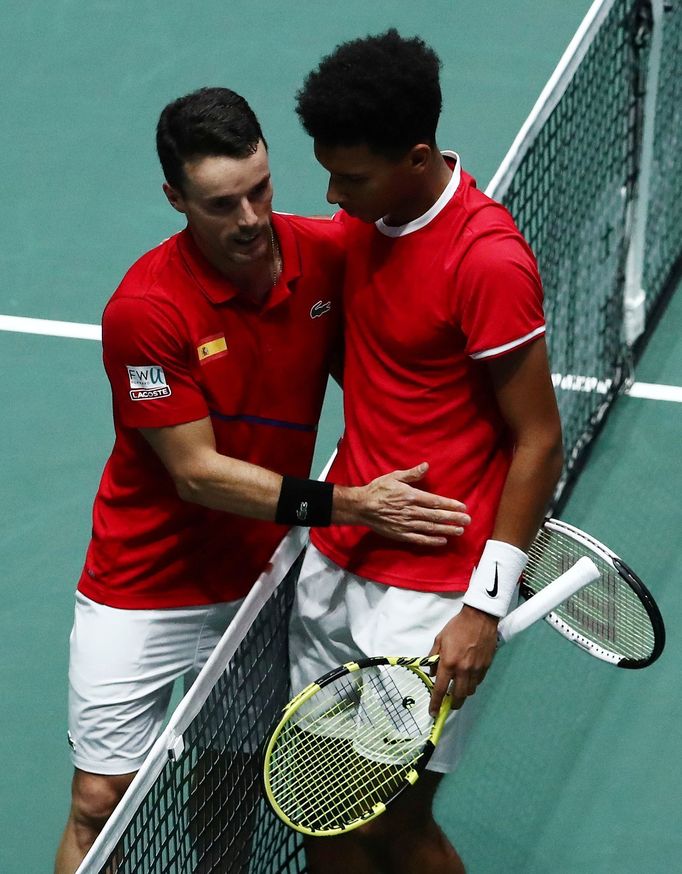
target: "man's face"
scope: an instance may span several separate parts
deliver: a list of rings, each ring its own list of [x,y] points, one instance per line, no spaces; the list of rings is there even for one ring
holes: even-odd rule
[[[189,227],[197,244],[214,266],[227,268],[251,264],[269,256],[271,241],[269,229],[273,194],[266,148],[261,140],[255,153],[241,159],[219,156],[207,156],[184,164],[185,178],[182,193],[165,184],[164,190],[172,206],[186,215]]]
[[[315,154],[318,161],[329,173],[327,199],[329,203],[337,204],[351,215],[365,222],[374,222],[383,217],[401,214],[414,191],[415,175],[410,153],[397,161],[374,153],[366,145],[346,146],[327,146],[315,141]]]

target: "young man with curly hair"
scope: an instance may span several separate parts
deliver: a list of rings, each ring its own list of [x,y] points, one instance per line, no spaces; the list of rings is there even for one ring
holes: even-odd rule
[[[424,776],[383,817],[338,839],[309,839],[306,845],[311,872],[369,874],[463,874],[463,862],[433,820],[432,801],[441,776],[455,767],[471,713],[470,697],[484,678],[495,651],[497,622],[508,610],[532,543],[562,468],[561,426],[548,366],[541,286],[534,256],[507,211],[478,190],[456,153],[437,149],[436,129],[441,108],[438,57],[420,38],[406,39],[391,31],[342,44],[308,76],[298,96],[297,112],[314,145],[316,158],[329,173],[328,201],[341,207],[334,219],[346,228],[348,252],[344,290],[345,341],[344,390],[345,432],[328,478],[333,482],[363,483],[382,469],[399,466],[417,453],[430,463],[424,487],[463,500],[471,515],[471,526],[442,550],[392,542],[367,528],[346,526],[314,531],[302,570],[291,625],[292,678],[295,691],[336,664],[371,654],[441,654],[431,706],[436,711],[448,686],[456,708]]]

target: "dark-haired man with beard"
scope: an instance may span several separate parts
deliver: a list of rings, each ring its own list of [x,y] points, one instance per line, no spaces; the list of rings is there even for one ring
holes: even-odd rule
[[[73,873],[139,769],[162,727],[175,679],[184,677],[187,685],[196,676],[290,525],[362,524],[407,542],[441,545],[469,521],[458,501],[439,498],[409,484],[421,480],[428,466],[418,464],[349,488],[307,480],[327,377],[339,342],[341,280],[345,261],[345,228],[330,222],[274,213],[267,147],[255,115],[242,97],[225,88],[205,88],[172,102],[162,111],[157,130],[157,147],[166,180],[163,187],[170,204],[187,218],[187,227],[139,259],[128,272],[103,313],[103,357],[112,392],[116,440],[95,499],[92,537],[78,587],[70,656],[69,731],[74,766],[71,811],[57,857],[56,874]],[[240,857],[234,852],[229,871],[240,869]],[[203,858],[199,870],[216,869]]]

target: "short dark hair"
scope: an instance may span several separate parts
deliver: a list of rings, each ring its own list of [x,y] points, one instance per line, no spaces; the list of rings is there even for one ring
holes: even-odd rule
[[[204,87],[169,103],[161,113],[156,132],[156,147],[166,180],[172,187],[182,190],[184,179],[184,162],[207,156],[226,156],[236,158],[244,158],[255,152],[261,139],[265,142],[258,119],[245,99],[229,89],[217,87]]]
[[[404,38],[393,28],[384,33],[342,43],[309,74],[297,96],[296,110],[307,133],[325,146],[349,146],[366,144],[372,151],[390,156],[402,155],[419,142],[435,143],[435,134],[442,103],[439,75],[441,63],[436,53],[418,37]]]

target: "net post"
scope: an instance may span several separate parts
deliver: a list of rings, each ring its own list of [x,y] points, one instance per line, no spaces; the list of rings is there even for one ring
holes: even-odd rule
[[[626,345],[630,349],[645,329],[647,293],[643,286],[646,235],[654,154],[654,143],[658,86],[663,42],[664,12],[664,0],[645,0],[640,9],[650,10],[650,45],[643,99],[641,145],[638,163],[638,172],[634,196],[631,204],[629,245],[626,258],[623,315],[623,334]]]

